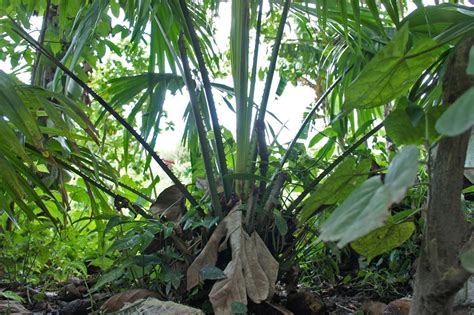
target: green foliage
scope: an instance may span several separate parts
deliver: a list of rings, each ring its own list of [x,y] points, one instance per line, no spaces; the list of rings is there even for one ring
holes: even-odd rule
[[[425,110],[419,106],[408,103],[408,99],[402,98],[399,102],[396,107],[386,118],[384,124],[388,136],[396,145],[419,144],[423,144],[427,139],[430,143],[436,140],[439,136],[438,132],[435,129],[435,124],[445,109],[443,106],[429,107]]]
[[[472,104],[474,100],[474,88],[471,87],[451,105],[439,119],[436,124],[436,130],[441,134],[448,136],[455,136],[460,134],[464,132],[470,128],[474,123],[474,108]]]
[[[389,223],[352,242],[350,246],[360,254],[367,257],[369,264],[376,256],[390,251],[398,247],[411,237],[415,230],[415,226],[413,222],[404,222],[406,223],[397,224]]]
[[[413,46],[407,49],[407,45],[409,40],[409,27],[406,23],[396,34],[392,40],[380,51],[375,56],[365,67],[353,83],[348,87],[346,103],[345,106],[350,109],[357,108],[369,108],[386,104],[407,91],[416,81],[423,71],[435,61],[439,53],[436,49],[438,44],[432,40],[414,41]]]
[[[19,302],[24,303],[25,301],[21,296],[14,292],[7,290],[2,290],[4,291],[0,291],[0,296],[2,296],[7,299],[12,300]]]
[[[381,178],[377,176],[370,178],[359,187],[333,212],[331,216],[321,227],[321,233],[320,238],[325,241],[337,241],[338,246],[342,247],[352,241],[367,234],[377,228],[382,227],[389,214],[388,210],[391,204],[400,202],[404,196],[408,187],[414,183],[417,174],[418,154],[418,149],[414,146],[407,146],[400,151],[390,164],[384,183],[382,183]]]
[[[230,51],[223,55],[215,49],[214,34],[218,1],[187,1],[189,13],[176,1],[52,1],[56,9],[46,8],[45,1],[4,1],[0,9],[0,59],[9,61],[14,71],[32,73],[32,85],[19,82],[15,76],[0,72],[0,259],[8,281],[35,284],[65,281],[73,275],[88,278],[92,266],[101,269],[94,290],[116,289],[133,286],[150,287],[169,299],[183,300],[180,287],[191,258],[197,255],[219,220],[210,206],[209,185],[217,192],[221,180],[236,183],[232,199],[215,194],[213,202],[228,212],[234,201],[254,208],[261,224],[254,225],[249,214],[247,228],[255,228],[280,260],[282,270],[298,262],[309,279],[321,277],[330,282],[371,285],[385,294],[408,280],[407,272],[416,251],[413,242],[407,241],[414,232],[419,208],[424,203],[427,187],[417,187],[404,196],[417,177],[426,178],[426,169],[418,169],[418,149],[414,146],[404,147],[388,165],[392,142],[397,145],[434,143],[442,135],[457,135],[472,126],[472,88],[442,114],[440,83],[447,54],[458,39],[472,31],[472,8],[451,4],[421,7],[403,19],[406,8],[395,1],[276,1],[257,23],[257,9],[266,7],[266,1],[259,7],[256,1],[233,1]],[[194,111],[187,107],[184,141],[186,157],[178,156],[173,169],[199,203],[189,208],[177,222],[160,221],[144,212],[136,216],[137,204],[146,209],[157,195],[156,186],[159,180],[150,157],[122,128],[123,124],[113,119],[74,81],[54,66],[59,61],[84,81],[90,82],[131,127],[135,128],[154,152],[161,131],[178,123],[167,120],[166,113],[174,109],[166,97],[186,87],[196,95]],[[278,131],[265,124],[275,71],[280,74],[277,96],[288,90],[287,82],[311,86],[317,99],[289,147],[279,142]],[[26,44],[7,16],[31,33],[31,17],[49,18],[38,38],[42,48],[53,56],[41,55]],[[236,115],[237,133],[217,125],[213,116],[210,87]],[[352,241],[352,247],[369,259],[351,274],[344,274],[341,267],[349,248],[340,249],[332,244],[324,244],[317,239],[335,241],[340,248]],[[273,46],[269,64],[258,67],[256,57],[249,77],[250,46],[248,41],[256,30],[256,50]],[[254,90],[257,85],[256,70],[266,83],[258,114],[260,138],[258,146],[253,111]],[[182,31],[191,63],[187,72],[178,56],[178,38]],[[206,82],[203,68],[209,69],[211,80],[232,76],[234,87]],[[205,279],[222,279],[221,269],[204,268],[200,275]],[[282,183],[282,194],[272,194],[281,173],[290,179]],[[198,188],[198,178],[207,176],[218,180]],[[310,140],[308,149],[302,142],[314,129],[322,130]],[[233,303],[233,313],[248,312],[244,304]],[[369,174],[382,172],[388,166],[384,183],[379,175],[366,179]],[[473,73],[473,48],[467,72]],[[384,120],[385,132],[372,126]],[[123,208],[116,204],[120,197],[126,197]],[[463,263],[470,269],[469,257],[462,256]],[[197,121],[203,140],[198,144]],[[386,118],[381,105],[392,111]],[[409,216],[416,222],[399,223]],[[223,149],[216,139],[222,134]],[[386,223],[391,211],[393,222]],[[183,298],[192,299],[195,291]],[[322,210],[334,210],[330,216]],[[157,250],[148,252],[158,242]]]
[[[317,209],[323,205],[331,205],[336,204],[343,200],[357,187],[366,179],[370,166],[370,160],[366,159],[357,164],[355,157],[349,157],[344,160],[324,182],[311,194],[309,198],[305,200],[301,214],[300,222],[305,222]],[[333,193],[337,191],[337,194]]]
[[[321,239],[325,241],[338,241],[338,246],[341,247],[358,238],[365,235],[374,229],[382,226],[388,216],[387,209],[390,203],[390,198],[389,193],[382,184],[380,177],[376,176],[366,181],[349,196],[324,224],[321,228]]]

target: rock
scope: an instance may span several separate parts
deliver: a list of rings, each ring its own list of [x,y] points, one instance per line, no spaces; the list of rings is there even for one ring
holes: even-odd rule
[[[158,314],[163,315],[204,315],[203,311],[184,305],[176,303],[169,301],[161,301],[155,298],[149,298],[143,300],[139,300],[129,305],[127,305],[123,308],[116,314],[125,315],[131,314],[152,315]]]
[[[0,300],[0,314],[33,314],[33,313],[25,308],[20,302],[9,300]]]
[[[323,301],[320,296],[313,292],[307,289],[299,289],[296,293],[292,293],[288,295],[286,308],[296,314],[315,315],[324,314],[325,306]]]
[[[65,301],[73,301],[78,299],[82,299],[87,292],[87,288],[84,286],[83,281],[78,278],[72,277],[74,278],[69,279],[68,283],[63,287],[59,294],[61,298]]]
[[[454,302],[455,307],[464,306],[474,306],[474,276],[471,276],[465,284],[463,288],[455,295]]]
[[[384,311],[387,306],[387,304],[375,301],[369,301],[365,303],[362,306],[360,310],[365,313],[369,315],[380,315],[384,314]]]
[[[66,303],[61,309],[61,314],[70,315],[75,315],[86,314],[90,313],[91,303],[90,299],[76,299],[76,300]]]
[[[388,304],[383,313],[385,315],[409,315],[411,306],[412,306],[413,302],[411,299],[407,298],[403,298],[391,302]]]
[[[453,313],[453,315],[470,315],[470,309],[468,308],[463,309],[455,310]]]
[[[149,297],[159,297],[158,293],[150,290],[144,289],[134,289],[128,291],[117,294],[111,297],[102,305],[100,309],[105,312],[114,312],[118,311],[127,303],[132,303],[138,300],[145,299]]]

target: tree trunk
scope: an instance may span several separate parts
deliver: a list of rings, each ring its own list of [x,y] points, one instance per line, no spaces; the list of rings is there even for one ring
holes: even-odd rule
[[[458,136],[443,138],[437,146],[435,155],[430,166],[430,188],[425,230],[415,281],[414,292],[414,303],[410,314],[423,315],[433,314],[446,315],[452,314],[454,294],[461,288],[470,275],[461,265],[459,257],[471,238],[472,228],[466,220],[461,207],[461,199],[465,158],[470,134],[470,130]],[[474,42],[474,37],[460,44],[449,61],[443,85],[443,96],[446,104],[452,103],[469,88],[473,86],[474,78],[466,75],[469,51]]]

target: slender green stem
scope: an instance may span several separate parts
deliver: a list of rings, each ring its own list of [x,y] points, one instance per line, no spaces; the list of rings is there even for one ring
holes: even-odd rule
[[[200,73],[202,78],[208,106],[211,118],[216,146],[218,163],[222,178],[223,178],[224,190],[224,195],[226,202],[231,197],[231,183],[225,176],[228,172],[221,132],[214,100],[212,92],[211,85],[208,73],[198,38],[187,7],[185,0],[180,0],[180,4],[189,33],[191,43],[197,60]],[[186,70],[185,71],[185,75],[187,75]]]
[[[265,115],[273,79],[276,67],[276,64],[285,26],[287,19],[290,6],[291,0],[286,0],[284,4],[283,10],[278,29],[277,34],[273,48],[269,68],[267,75],[263,94],[262,99],[260,106],[258,115],[257,120],[264,122]]]
[[[259,47],[260,43],[261,29],[262,18],[263,8],[263,0],[259,0],[259,6],[257,19],[256,32],[253,60],[251,76],[250,83],[250,88],[248,102],[248,107],[252,107],[254,99],[255,88],[256,84],[256,79],[258,60]]]
[[[254,96],[256,83],[256,79],[258,60],[259,47],[260,43],[261,29],[262,18],[263,8],[263,0],[259,0],[259,8],[257,20],[256,31],[255,45],[254,52],[252,69],[250,83],[250,89],[248,101],[248,107],[252,108],[254,100]],[[250,174],[253,174],[255,171],[256,149],[257,149],[256,142],[256,130],[254,127],[250,140],[250,146],[251,150],[250,154],[251,158]],[[254,120],[256,121],[257,116]]]
[[[181,33],[178,44],[185,76],[184,78],[189,93],[191,105],[194,116],[202,153],[204,165],[208,181],[211,200],[214,210],[218,217],[223,218],[223,215],[217,189],[212,167],[211,160],[206,133],[199,107],[198,99],[197,99],[194,86],[185,46],[183,33]]]
[[[138,196],[151,203],[155,202],[154,201],[153,199],[143,193],[132,187],[120,181],[117,181],[111,177],[103,173],[98,174],[105,179],[112,182],[117,183],[117,185],[122,187]],[[90,172],[93,172],[93,170],[81,164],[81,168]]]
[[[265,194],[263,199],[264,203],[268,197],[269,191],[273,185],[275,181],[276,177],[281,171],[293,150],[302,133],[307,127],[312,120],[314,115],[323,102],[342,79],[345,75],[342,75],[332,83],[330,87],[323,93],[314,106],[310,112],[309,112],[289,146],[281,160],[279,165],[274,172],[271,180],[268,186],[269,188]],[[353,67],[351,67],[343,73],[345,74]]]
[[[308,185],[307,185],[305,189],[293,202],[287,209],[286,211],[289,212],[293,211],[314,188],[337,166],[348,156],[354,152],[356,148],[357,148],[369,138],[382,128],[384,122],[382,122],[376,126],[361,138],[353,144],[337,158],[320,174]],[[299,213],[300,210],[297,210],[295,216]]]
[[[47,31],[49,15],[50,14],[51,0],[47,0],[46,5],[45,14],[44,12],[43,19],[40,34],[38,40],[39,44],[43,44],[45,40],[46,31]],[[32,69],[31,80],[31,84],[34,85],[40,85],[38,81],[38,77],[37,77],[41,62],[41,53],[37,51],[35,61]]]
[[[276,64],[286,22],[290,6],[291,0],[286,0],[283,9],[277,33],[272,52],[269,68],[267,75],[262,98],[260,106],[257,113],[256,119],[252,133],[252,145],[250,149],[252,164],[252,166],[255,162],[256,158],[257,147],[256,134],[256,126],[265,126],[265,116],[269,97],[273,79],[276,67]],[[268,189],[270,190],[272,186],[269,184]],[[254,165],[251,170],[254,171]],[[263,204],[266,203],[264,199]]]
[[[249,4],[250,0],[242,0],[238,1],[232,1],[231,34],[230,39],[232,73],[235,93],[236,107],[236,173],[247,173],[249,169],[250,163],[249,155],[250,149],[250,138],[252,118],[252,107],[248,103],[248,68],[249,46]],[[236,191],[240,199],[245,199],[247,194],[246,186],[247,182],[240,180],[236,180]]]
[[[85,90],[89,94],[127,130],[144,148],[152,157],[189,201],[193,207],[199,209],[199,204],[186,188],[167,166],[154,150],[146,141],[121,115],[90,87],[63,64],[52,55],[26,32],[12,18],[11,20],[15,27],[14,29],[15,32],[24,39],[45,56]]]

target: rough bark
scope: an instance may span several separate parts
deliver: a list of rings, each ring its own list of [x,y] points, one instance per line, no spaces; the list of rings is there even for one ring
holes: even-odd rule
[[[421,249],[420,257],[415,280],[414,293],[414,303],[410,314],[423,315],[433,314],[448,315],[452,313],[454,295],[463,285],[470,275],[460,264],[459,256],[471,241],[472,227],[466,220],[461,207],[461,197],[463,182],[464,165],[470,132],[470,130],[459,136],[443,138],[437,146],[435,156],[430,166],[430,188],[424,238]],[[469,48],[474,44],[474,37],[458,45],[448,64],[443,86],[443,96],[446,104],[452,103],[468,89],[473,83],[473,78],[466,75]]]

